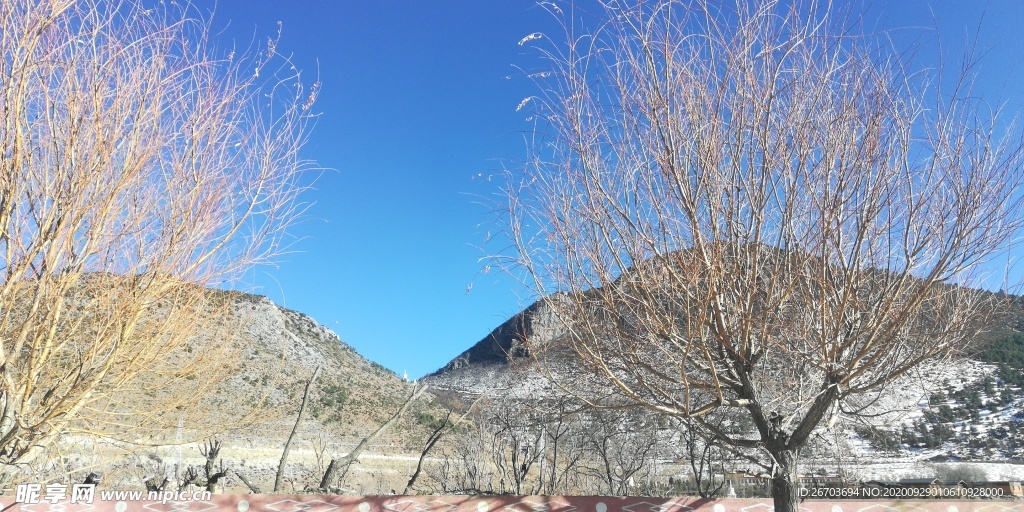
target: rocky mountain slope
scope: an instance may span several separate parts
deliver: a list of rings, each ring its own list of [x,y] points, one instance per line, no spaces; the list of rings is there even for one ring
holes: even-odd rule
[[[384,421],[400,406],[411,390],[411,385],[386,368],[361,356],[334,333],[305,314],[280,307],[265,297],[238,293],[233,309],[244,329],[239,340],[235,341],[243,359],[239,372],[230,378],[225,391],[227,401],[234,395],[254,391],[258,384],[272,383],[267,398],[271,406],[294,410],[298,405],[304,385],[316,367],[322,368],[310,398],[311,420],[324,427],[334,427],[354,436],[362,435]],[[278,418],[290,428],[292,418]]]
[[[101,438],[77,437],[66,439],[62,448],[71,454],[69,467],[74,471],[99,470],[112,488],[135,488],[150,477],[177,479],[189,465],[202,467],[201,448],[205,445],[196,438],[210,432],[222,443],[221,458],[228,466],[248,475],[249,480],[264,489],[271,487],[283,444],[293,426],[306,383],[317,366],[321,370],[311,391],[306,413],[295,440],[286,477],[292,491],[317,483],[330,459],[344,454],[395,413],[410,394],[413,385],[382,366],[363,357],[331,331],[303,313],[280,307],[264,296],[209,290],[210,294],[228,294],[231,302],[228,316],[219,320],[236,330],[225,337],[204,335],[209,326],[196,325],[197,350],[204,350],[200,343],[231,344],[232,372],[205,395],[195,397],[193,410],[183,411],[178,428],[135,440],[138,444],[112,443]],[[368,487],[359,489],[370,492],[386,491],[409,478],[404,469],[392,476],[389,458],[417,451],[439,409],[429,394],[420,398],[400,421],[367,449],[367,461],[354,471],[347,485],[382,485],[389,488]],[[228,478],[228,488],[240,491],[246,489],[237,478]]]
[[[456,357],[443,367],[423,379],[432,389],[470,397],[497,391],[527,397],[538,387],[544,387],[548,384],[530,353],[524,340],[530,340],[535,346],[551,344],[561,332],[561,327],[546,300],[538,300],[500,325],[484,338]]]

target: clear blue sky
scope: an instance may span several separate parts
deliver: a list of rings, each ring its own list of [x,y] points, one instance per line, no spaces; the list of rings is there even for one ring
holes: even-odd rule
[[[292,54],[309,82],[318,77],[324,86],[316,108],[323,113],[305,153],[327,169],[304,200],[313,203],[305,220],[292,231],[299,239],[277,268],[264,268],[257,291],[288,307],[306,313],[331,329],[363,355],[413,379],[438,368],[526,305],[527,298],[511,279],[494,272],[479,276],[482,244],[492,217],[478,199],[498,191],[497,172],[525,155],[524,131],[530,129],[526,112],[515,112],[518,103],[535,89],[516,67],[536,68],[536,54],[516,44],[530,32],[554,32],[553,19],[532,0],[218,0],[192,0],[204,12],[215,8],[214,27],[221,29],[217,44],[247,46],[254,37],[259,42],[276,33],[278,20],[284,26],[278,51]],[[869,4],[869,25],[882,28],[913,27],[898,32],[901,38],[921,37],[926,47],[932,46],[937,26],[946,56],[959,57],[967,34],[980,29],[981,93],[994,102],[1005,101],[1015,108],[1023,103],[1024,3],[1018,0],[965,1],[961,0],[904,0]],[[921,56],[926,61],[935,54],[927,48]]]

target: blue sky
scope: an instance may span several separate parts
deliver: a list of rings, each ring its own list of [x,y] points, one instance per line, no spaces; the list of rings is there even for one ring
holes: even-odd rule
[[[530,297],[511,279],[496,272],[481,275],[482,244],[493,218],[481,200],[498,192],[500,170],[524,156],[528,113],[515,111],[520,101],[534,92],[534,86],[517,68],[536,68],[536,54],[516,43],[532,32],[554,33],[554,20],[532,0],[218,0],[192,0],[201,11],[213,10],[218,45],[246,46],[276,33],[278,20],[283,28],[278,51],[291,54],[309,83],[318,78],[323,86],[316,108],[322,113],[305,154],[327,168],[304,199],[312,204],[304,221],[291,232],[298,240],[276,266],[262,269],[257,291],[288,307],[306,313],[331,329],[363,355],[413,379],[438,368],[526,305]],[[936,27],[946,56],[960,57],[966,36],[980,30],[980,93],[994,103],[1002,101],[1017,109],[1023,96],[1024,2],[1009,0],[982,2],[943,0],[869,3],[869,25],[881,28],[907,27],[896,32],[898,38],[922,38],[922,60],[933,59]]]

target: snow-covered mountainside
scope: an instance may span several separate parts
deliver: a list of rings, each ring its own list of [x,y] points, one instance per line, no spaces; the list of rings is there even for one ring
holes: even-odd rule
[[[1023,307],[979,340],[977,354],[970,359],[925,365],[894,383],[874,400],[870,410],[881,415],[871,422],[849,422],[843,433],[845,451],[864,461],[910,462],[979,461],[1024,461],[1024,365]],[[549,346],[558,336],[560,328],[545,300],[534,303],[507,321],[447,365],[424,379],[432,388],[465,398],[502,395],[522,399],[551,397],[561,392],[546,376],[569,364],[559,358],[572,358],[571,354],[562,354],[539,361],[530,355],[523,340],[529,339],[532,346]]]

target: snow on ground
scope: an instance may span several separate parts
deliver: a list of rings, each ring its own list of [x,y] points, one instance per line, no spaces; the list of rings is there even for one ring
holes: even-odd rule
[[[872,463],[862,464],[849,469],[849,473],[864,481],[876,480],[889,481],[911,478],[935,478],[940,476],[944,473],[952,474],[967,469],[965,474],[977,471],[983,472],[987,481],[1004,481],[1011,480],[1020,481],[1024,480],[1024,464],[975,462],[935,463],[920,461],[903,461],[899,462]]]

